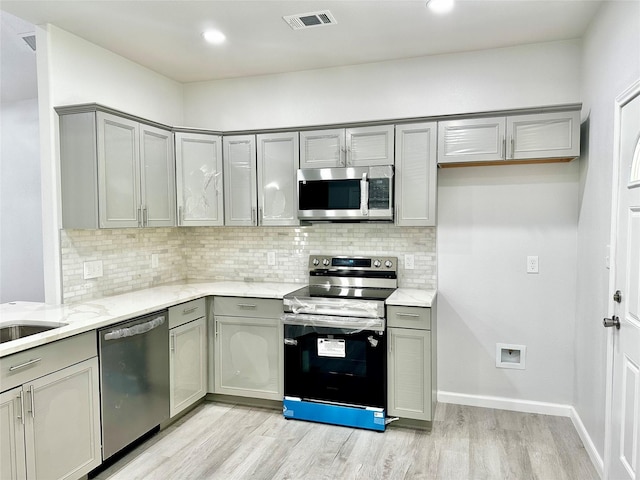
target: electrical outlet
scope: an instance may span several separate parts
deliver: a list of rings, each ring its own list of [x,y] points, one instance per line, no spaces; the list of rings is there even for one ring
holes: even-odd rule
[[[267,265],[270,266],[275,266],[276,264],[276,252],[274,251],[271,251],[267,252]]]
[[[103,264],[101,260],[97,260],[95,261],[83,262],[84,274],[84,279],[91,279],[101,277],[103,276]]]
[[[159,265],[159,256],[157,253],[153,253],[152,255],[151,253],[151,267],[153,268],[157,268]]]
[[[531,274],[535,274],[539,273],[539,269],[538,256],[527,256],[527,273]]]
[[[412,254],[405,254],[404,259],[404,265],[405,269],[409,270],[413,270],[414,268],[414,255]]]

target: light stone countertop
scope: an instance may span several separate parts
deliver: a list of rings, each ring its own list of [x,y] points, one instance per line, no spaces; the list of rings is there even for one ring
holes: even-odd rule
[[[0,358],[41,345],[157,311],[182,303],[207,296],[234,296],[282,299],[284,295],[304,286],[305,284],[260,282],[211,282],[209,283],[190,283],[160,286],[119,295],[100,298],[85,302],[58,305],[30,302],[13,302],[0,304],[0,325],[25,320],[68,323],[68,325],[13,341],[0,344]],[[435,297],[435,291],[400,288],[389,297],[386,303],[390,305],[400,305],[430,307]]]
[[[405,306],[424,307],[428,308],[432,307],[436,297],[436,290],[427,290],[404,288],[398,288],[386,301],[386,305],[401,306]]]

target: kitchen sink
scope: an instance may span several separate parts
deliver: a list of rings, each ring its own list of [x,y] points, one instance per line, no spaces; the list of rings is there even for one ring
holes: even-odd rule
[[[35,321],[22,321],[20,322],[13,322],[9,324],[0,326],[0,343],[3,343],[47,331],[65,326],[66,323],[57,322]]]

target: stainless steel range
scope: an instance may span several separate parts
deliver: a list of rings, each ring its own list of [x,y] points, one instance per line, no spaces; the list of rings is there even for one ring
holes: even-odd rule
[[[284,417],[380,430],[385,429],[386,389],[386,328],[385,301],[397,287],[397,257],[358,257],[311,255],[309,259],[309,285],[284,297],[284,393]]]

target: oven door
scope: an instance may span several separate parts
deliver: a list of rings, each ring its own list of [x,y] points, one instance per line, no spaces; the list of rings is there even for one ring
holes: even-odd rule
[[[285,396],[296,397],[306,400],[358,406],[386,408],[386,339],[383,330],[379,331],[353,328],[342,328],[331,326],[292,324],[284,323],[284,361],[285,365],[284,384]]]

